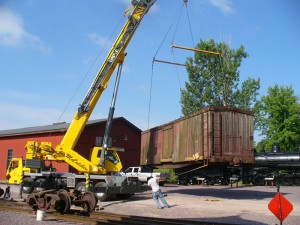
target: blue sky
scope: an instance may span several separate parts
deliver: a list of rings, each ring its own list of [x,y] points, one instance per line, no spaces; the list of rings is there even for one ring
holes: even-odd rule
[[[127,49],[127,56],[125,60],[116,106],[115,115],[124,117],[143,130],[147,130],[149,114],[149,128],[169,122],[181,116],[180,95],[180,88],[184,88],[184,82],[188,79],[184,68],[155,62],[152,73],[152,59],[157,52],[156,59],[174,61],[174,56],[178,63],[184,63],[186,57],[193,56],[192,52],[174,49],[174,55],[170,48],[170,43],[191,47],[201,39],[206,40],[213,38],[216,42],[225,41],[234,49],[243,45],[250,56],[243,61],[240,71],[240,80],[243,81],[249,77],[261,79],[260,95],[266,95],[268,87],[275,84],[292,86],[299,97],[300,82],[300,2],[296,0],[188,0],[187,10],[183,10],[176,32],[174,21],[183,3],[183,0],[158,0],[143,20]],[[130,0],[96,0],[82,1],[60,0],[8,0],[0,0],[0,109],[0,130],[46,125],[61,121],[70,122],[84,97],[93,79],[108,51],[126,20],[123,16],[123,12],[130,4]],[[107,118],[115,76],[113,76],[107,89],[100,99],[91,119]],[[149,110],[150,83],[151,75],[153,75],[152,97],[150,115]],[[165,35],[173,23],[174,24],[167,36]],[[191,30],[189,27],[188,15],[190,19]],[[98,55],[98,60],[92,66]]]

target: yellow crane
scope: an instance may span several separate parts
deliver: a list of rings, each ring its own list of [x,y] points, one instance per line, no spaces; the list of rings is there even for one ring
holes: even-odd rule
[[[118,176],[108,175],[109,172],[119,172],[122,167],[120,160],[116,151],[112,148],[107,148],[108,141],[114,109],[114,104],[120,75],[123,62],[126,55],[125,50],[144,16],[156,0],[131,0],[132,6],[124,12],[129,17],[103,63],[85,97],[79,107],[65,135],[60,144],[53,148],[51,142],[44,142],[28,141],[26,145],[26,166],[24,166],[21,158],[13,158],[7,171],[7,179],[8,183],[21,183],[24,175],[24,191],[30,193],[35,185],[36,190],[43,190],[53,188],[53,186],[47,186],[47,182],[53,184],[53,180],[48,178],[55,178],[54,180],[59,182],[59,187],[66,189],[73,188],[79,190],[86,190],[90,183],[99,200],[105,200],[109,194],[122,194],[126,195],[145,190],[138,181],[133,179],[129,180],[123,176]],[[116,67],[118,67],[117,78],[112,103],[109,114],[103,142],[102,148],[94,148],[90,159],[87,159],[75,151],[74,148],[100,97],[103,92],[107,87],[110,79]],[[48,160],[65,162],[78,170],[78,174],[60,173],[51,172],[45,173],[41,173],[37,172],[43,162]],[[44,204],[40,206],[35,199],[37,195],[33,195],[28,201],[31,206],[36,207],[50,207],[50,202]],[[61,198],[71,198],[70,195],[60,193]],[[81,198],[89,199],[90,201],[94,198],[86,195]],[[65,212],[70,208],[66,206],[60,211]],[[16,160],[19,165],[14,167]],[[36,184],[30,186],[31,182]],[[37,183],[39,183],[39,188],[37,188]]]
[[[122,66],[125,55],[125,50],[129,43],[135,31],[139,25],[143,17],[148,11],[155,1],[156,0],[133,0],[132,2],[131,13],[128,18],[128,19],[106,58],[95,78],[92,84],[74,117],[61,143],[53,149],[51,143],[45,142],[40,143],[34,142],[28,142],[26,148],[28,153],[26,156],[27,159],[34,159],[42,157],[43,160],[51,159],[49,160],[64,161],[82,173],[106,174],[106,170],[103,164],[102,165],[93,163],[91,160],[88,160],[73,150],[87,122],[101,95],[108,85],[109,80],[114,71],[117,66]]]

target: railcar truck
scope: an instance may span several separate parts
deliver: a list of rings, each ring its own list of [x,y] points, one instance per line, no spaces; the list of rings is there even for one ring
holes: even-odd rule
[[[27,203],[35,209],[40,208],[47,209],[52,207],[64,214],[68,212],[72,204],[81,205],[87,211],[93,210],[96,205],[95,195],[101,200],[105,200],[111,194],[119,195],[123,197],[127,197],[134,193],[145,191],[146,187],[141,184],[138,179],[114,174],[119,172],[122,167],[120,160],[116,151],[112,148],[108,148],[108,142],[113,116],[116,96],[123,62],[126,55],[125,50],[144,16],[156,0],[132,0],[130,8],[124,12],[129,17],[103,63],[85,97],[79,107],[64,137],[59,145],[52,147],[52,143],[46,142],[28,141],[25,147],[27,151],[25,159],[19,158],[13,158],[7,171],[7,179],[8,183],[22,184],[24,192],[30,193],[34,187],[35,191],[28,196]],[[91,159],[86,159],[73,149],[101,95],[106,88],[112,74],[118,65],[115,87],[104,136],[102,147],[94,147],[92,154]],[[76,169],[79,173],[60,173],[53,171],[50,165],[44,166],[47,161],[65,162]]]

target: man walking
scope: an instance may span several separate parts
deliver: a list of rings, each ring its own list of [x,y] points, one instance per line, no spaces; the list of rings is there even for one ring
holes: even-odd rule
[[[166,208],[170,208],[170,207],[164,197],[162,193],[158,184],[158,179],[160,178],[156,178],[152,176],[147,178],[148,184],[148,186],[151,186],[152,190],[152,194],[154,201],[156,204],[158,209],[162,209],[162,207],[159,202],[158,198],[160,198],[162,202]]]

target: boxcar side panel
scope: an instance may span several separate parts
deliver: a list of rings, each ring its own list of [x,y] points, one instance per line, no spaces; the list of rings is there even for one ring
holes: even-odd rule
[[[253,113],[243,110],[233,109],[226,107],[207,107],[200,111],[185,117],[173,121],[167,124],[149,130],[142,133],[142,146],[141,163],[145,165],[152,165],[186,163],[203,161],[205,158],[210,162],[238,162],[241,160],[249,160],[253,159],[254,144],[253,139],[254,126],[253,119]]]
[[[163,141],[162,152],[162,156],[160,160],[162,162],[172,162],[173,148],[173,126],[172,124],[167,126],[162,129],[163,131]]]

